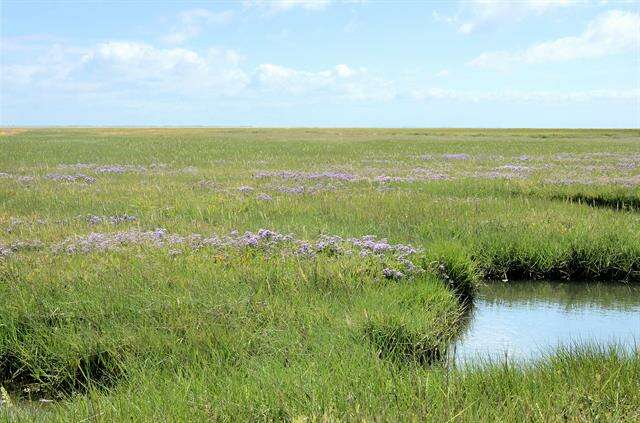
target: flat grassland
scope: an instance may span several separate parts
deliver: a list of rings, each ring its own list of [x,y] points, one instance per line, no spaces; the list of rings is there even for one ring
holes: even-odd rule
[[[547,279],[640,282],[640,130],[553,130],[153,128],[67,128],[2,131],[0,144],[0,417],[54,421],[320,420],[541,421],[637,421],[640,417],[640,357],[604,347],[586,346],[563,350],[533,364],[482,363],[466,369],[452,368],[445,361],[447,345],[464,326],[464,308],[473,301],[474,287],[485,280]]]

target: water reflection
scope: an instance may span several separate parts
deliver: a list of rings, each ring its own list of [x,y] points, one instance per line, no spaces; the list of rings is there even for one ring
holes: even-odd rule
[[[619,284],[534,282],[489,283],[481,288],[470,312],[468,326],[451,350],[456,362],[462,364],[482,359],[520,361],[532,360],[552,351],[561,345],[567,346],[584,343],[594,343],[602,345],[616,343],[629,352],[640,345],[640,287]]]

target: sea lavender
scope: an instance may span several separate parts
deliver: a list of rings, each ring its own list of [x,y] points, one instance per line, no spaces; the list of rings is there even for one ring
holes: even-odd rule
[[[138,219],[134,216],[123,214],[125,215],[104,216],[90,215],[86,216],[87,222],[93,225],[104,223],[109,223],[114,225],[122,223],[132,222]]]
[[[310,180],[325,179],[345,181],[354,181],[358,179],[358,176],[350,173],[342,172],[324,171],[326,172],[313,172],[291,171],[262,171],[254,174],[254,178],[260,179],[264,178],[279,177],[282,179],[291,180]]]
[[[68,174],[50,173],[45,176],[45,179],[62,182],[82,182],[88,184],[95,183],[96,179],[92,177],[85,174],[80,173],[76,174]]]
[[[389,279],[398,280],[404,278],[405,275],[401,272],[390,268],[384,268],[382,272],[385,278]]]
[[[450,154],[444,154],[443,157],[448,160],[467,160],[470,158],[468,154],[462,153],[454,153]]]
[[[405,268],[404,275],[420,273],[421,269],[408,260],[411,255],[419,251],[408,245],[390,243],[385,239],[378,239],[372,235],[367,235],[360,238],[344,238],[334,235],[320,235],[315,241],[301,240],[289,234],[284,234],[268,229],[261,229],[256,232],[247,231],[241,234],[237,231],[232,231],[229,235],[223,236],[212,235],[207,237],[199,234],[193,234],[186,236],[169,233],[161,228],[152,231],[131,230],[112,233],[93,232],[86,235],[68,238],[52,246],[53,252],[72,254],[114,251],[126,246],[142,246],[160,248],[167,248],[170,255],[175,256],[177,251],[198,250],[205,248],[227,251],[259,250],[266,254],[278,253],[306,258],[312,258],[320,254],[332,257],[343,255],[365,258],[370,257],[388,264],[390,260]]]

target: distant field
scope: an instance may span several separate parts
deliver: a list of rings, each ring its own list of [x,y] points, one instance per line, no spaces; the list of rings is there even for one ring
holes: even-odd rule
[[[594,347],[559,352],[545,361],[530,366],[486,365],[471,369],[450,369],[443,358],[448,345],[458,332],[477,283],[490,280],[541,279],[640,283],[640,130],[329,129],[181,129],[5,129],[0,136],[0,383],[5,390],[0,416],[57,420],[275,420],[594,421],[633,421],[640,417],[640,358]]]

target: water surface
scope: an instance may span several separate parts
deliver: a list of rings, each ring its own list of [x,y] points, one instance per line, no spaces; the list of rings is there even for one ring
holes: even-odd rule
[[[476,362],[480,359],[522,361],[534,360],[562,346],[573,346],[577,344],[619,345],[623,349],[630,352],[640,346],[640,287],[619,284],[538,282],[489,283],[481,288],[468,317],[468,325],[453,347],[452,352],[458,364]]]

